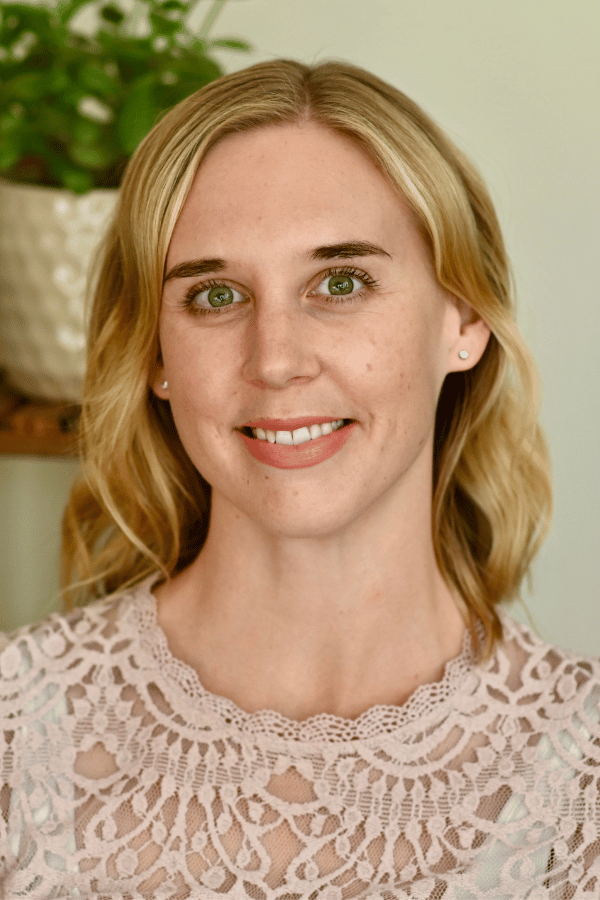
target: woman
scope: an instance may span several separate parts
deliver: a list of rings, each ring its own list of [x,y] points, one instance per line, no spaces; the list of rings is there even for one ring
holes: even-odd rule
[[[504,246],[491,201],[478,175],[453,144],[411,100],[379,78],[347,63],[274,60],[225,76],[170,110],[143,141],[127,169],[115,218],[104,243],[92,311],[82,424],[83,476],[71,495],[64,522],[64,579],[70,597],[90,602],[8,637],[1,657],[4,746],[2,896],[171,898],[232,896],[236,898],[562,898],[598,896],[600,888],[598,781],[600,664],[550,647],[508,617],[500,605],[514,598],[547,528],[550,506],[547,451],[536,418],[534,366],[515,325]]]

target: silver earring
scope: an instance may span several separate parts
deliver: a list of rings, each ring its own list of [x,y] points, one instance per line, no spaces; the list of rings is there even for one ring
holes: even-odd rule
[[[166,380],[164,380],[161,386],[165,391],[168,387],[168,381]]]
[[[461,350],[459,353],[459,357],[462,359],[467,359],[469,356],[469,352],[466,350]]]

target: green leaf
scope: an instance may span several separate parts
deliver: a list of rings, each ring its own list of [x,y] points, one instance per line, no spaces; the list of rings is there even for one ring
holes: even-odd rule
[[[47,88],[46,93],[62,94],[70,85],[70,81],[68,75],[63,71],[54,71],[47,76],[46,84]]]
[[[181,82],[189,82],[191,91],[195,91],[204,85],[218,78],[223,74],[223,70],[217,61],[208,56],[197,56],[187,51],[185,55],[178,65],[171,67],[179,74]]]
[[[45,78],[45,74],[34,72],[27,72],[13,78],[4,84],[4,93],[12,99],[27,101],[37,100],[44,96],[46,91]]]
[[[72,129],[73,117],[63,109],[54,104],[48,103],[42,103],[36,115],[36,124],[42,133],[61,141],[67,141]]]
[[[222,38],[220,39],[211,40],[208,42],[210,48],[216,47],[220,47],[242,51],[249,52],[255,50],[254,46],[250,43],[241,39],[231,38]]]
[[[2,14],[0,29],[0,45],[8,49],[15,43],[24,31],[31,32],[37,36],[38,40],[48,46],[55,45],[58,37],[62,37],[60,25],[57,20],[54,10],[45,5],[21,4],[8,4],[1,10]]]
[[[77,111],[78,104],[86,97],[89,96],[89,92],[82,90],[76,83],[70,82],[61,94],[60,99],[61,106],[69,110],[74,114],[79,115]]]
[[[84,194],[93,189],[94,184],[93,177],[90,173],[75,169],[70,170],[64,170],[63,181],[65,188],[72,191],[77,194]]]
[[[132,85],[118,117],[116,128],[123,148],[127,154],[132,155],[139,143],[153,126],[157,115],[153,93],[154,75],[144,77]]]
[[[114,154],[107,149],[99,146],[93,146],[74,143],[68,147],[69,157],[76,163],[85,168],[98,169],[104,168],[114,159]]]
[[[119,63],[119,67],[124,74],[126,66],[134,66],[141,76],[149,71],[156,55],[152,45],[152,38],[139,38],[130,36],[114,35],[102,29],[97,36],[98,41],[103,56]]]
[[[171,20],[171,19],[156,13],[149,13],[149,20],[153,30],[152,35],[153,41],[157,37],[171,37],[181,29],[181,22]]]
[[[13,134],[9,138],[3,139],[0,143],[0,171],[6,171],[12,167],[18,160],[21,154],[21,142],[17,134]]]
[[[65,188],[79,194],[84,193],[92,189],[94,182],[92,173],[88,172],[72,163],[67,159],[57,154],[47,154],[46,159],[50,172]]]
[[[26,19],[30,10],[26,4],[11,3],[0,6],[0,34],[2,34],[3,42],[12,42],[17,35],[26,27]]]
[[[7,49],[9,49],[26,27],[18,15],[11,15],[5,10],[0,10],[0,44]]]
[[[59,17],[60,21],[64,24],[68,23],[80,9],[94,1],[95,0],[62,0],[58,4],[56,11]]]
[[[104,130],[101,124],[86,119],[80,118],[75,123],[72,130],[72,136],[74,143],[84,146],[92,145],[97,143],[101,140]]]
[[[164,0],[166,1],[160,4],[160,9],[167,12],[176,11],[184,13],[187,12],[188,6],[180,0]]]
[[[22,127],[23,121],[22,117],[7,112],[0,115],[0,134],[7,135],[18,130]]]
[[[101,17],[106,21],[117,26],[123,22],[125,15],[116,5],[109,3],[101,8],[100,13]]]
[[[78,81],[81,85],[89,90],[102,96],[113,95],[118,89],[118,85],[114,78],[106,72],[105,68],[97,61],[90,60],[83,63],[79,68],[77,74]]]

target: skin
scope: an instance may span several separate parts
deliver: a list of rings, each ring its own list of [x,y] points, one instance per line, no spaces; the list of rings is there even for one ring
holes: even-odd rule
[[[229,137],[211,149],[198,171],[171,239],[165,268],[202,257],[223,257],[231,263],[219,274],[170,279],[164,285],[159,328],[162,359],[149,380],[156,394],[170,402],[176,426],[189,457],[213,489],[210,529],[203,551],[184,572],[155,588],[159,620],[173,653],[195,667],[205,688],[230,699],[247,712],[270,708],[297,721],[324,712],[352,719],[374,704],[402,704],[418,685],[440,679],[445,663],[459,653],[466,624],[435,563],[431,533],[432,455],[436,401],[447,373],[474,367],[485,350],[490,330],[468,305],[445,292],[435,278],[429,256],[408,209],[373,163],[349,140],[311,123],[263,128]],[[259,417],[286,418],[314,413],[359,420],[349,440],[337,454],[314,467],[286,470],[264,465],[252,457],[234,428]],[[210,279],[233,286],[234,308],[222,314],[197,317],[181,306],[185,291]],[[352,305],[330,304],[333,290],[327,268],[353,266],[380,282]],[[303,255],[318,245],[360,239],[382,246],[391,255],[309,262]],[[206,292],[196,302],[209,308]]]

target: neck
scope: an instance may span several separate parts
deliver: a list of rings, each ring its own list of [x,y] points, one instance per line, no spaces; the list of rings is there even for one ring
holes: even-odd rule
[[[267,536],[225,502],[213,502],[210,531],[201,553],[190,567],[156,591],[160,621],[174,653],[197,669],[205,688],[234,700],[247,711],[268,708],[297,719],[325,712],[353,719],[372,704],[402,704],[418,685],[440,679],[445,663],[459,653],[466,625],[436,566],[428,516],[419,522],[412,516],[410,531],[388,521],[380,506],[370,521],[355,522],[341,535],[298,538]]]

